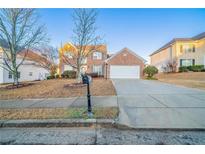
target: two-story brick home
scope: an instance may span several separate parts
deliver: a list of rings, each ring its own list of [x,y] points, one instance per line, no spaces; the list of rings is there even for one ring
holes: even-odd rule
[[[86,54],[82,61],[83,64],[81,68],[82,70],[83,71],[87,73],[96,73],[100,76],[103,76],[104,74],[104,68],[105,62],[104,62],[107,58],[107,49],[106,45],[99,45],[95,46],[87,46],[85,49],[84,55],[85,54]],[[59,74],[62,74],[64,71],[69,70],[75,70],[77,59],[76,61],[77,55],[77,47],[76,47],[70,43],[66,43],[59,51]]]
[[[92,52],[89,53],[83,60],[82,71],[86,72],[87,73],[96,73],[100,76],[102,76],[106,78],[139,78],[143,76],[143,71],[145,64],[146,60],[145,60],[134,52],[127,48],[124,48],[118,52],[114,54],[108,54],[106,45],[100,45],[94,48],[92,47],[94,46],[87,46],[87,50],[93,48]],[[75,70],[75,65],[76,60],[75,58],[76,50],[77,50],[75,46],[70,43],[66,43],[59,51],[59,74],[61,74],[66,70]]]
[[[159,70],[161,73],[163,70],[163,68],[169,61],[176,60],[177,64],[177,68],[179,68],[181,66],[203,65],[205,65],[205,32],[190,38],[176,38],[172,40],[150,55],[151,61],[150,60],[151,65],[156,66]]]

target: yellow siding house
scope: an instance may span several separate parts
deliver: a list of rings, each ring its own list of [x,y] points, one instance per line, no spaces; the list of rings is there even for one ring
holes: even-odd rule
[[[163,69],[169,61],[176,60],[177,64],[177,68],[181,66],[203,65],[205,65],[205,32],[190,38],[176,38],[166,44],[156,51],[151,54],[150,57],[150,61],[151,65],[156,66],[159,70],[160,73],[161,71],[162,73]]]

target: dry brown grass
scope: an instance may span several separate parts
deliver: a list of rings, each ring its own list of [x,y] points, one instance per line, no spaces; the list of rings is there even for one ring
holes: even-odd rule
[[[86,108],[47,108],[41,109],[43,108],[40,109],[1,109],[0,112],[0,119],[3,120],[8,120],[27,119],[57,119],[61,118],[65,119],[74,118],[88,118],[87,116],[87,112]],[[114,107],[107,107],[103,108],[93,108],[94,118],[100,119],[104,119],[104,118],[108,119],[112,119],[117,117],[118,113],[118,108]]]
[[[55,79],[53,80],[48,80],[31,82],[35,84],[33,84],[29,86],[15,89],[4,89],[0,88],[0,99],[16,99],[35,98],[48,98],[67,97],[86,96],[86,87],[77,88],[73,88],[63,87],[67,84],[74,83],[77,81],[73,79]],[[93,81],[91,85],[91,95],[96,96],[116,95],[116,94],[115,90],[111,81],[101,78],[99,79],[93,79]],[[6,86],[5,83],[4,85],[0,85],[0,87],[2,87]]]
[[[167,73],[169,74],[163,73],[157,74],[156,77],[157,77],[159,81],[170,83],[178,85],[182,85],[187,87],[196,88],[202,89],[205,90],[205,72],[186,72],[182,73]]]

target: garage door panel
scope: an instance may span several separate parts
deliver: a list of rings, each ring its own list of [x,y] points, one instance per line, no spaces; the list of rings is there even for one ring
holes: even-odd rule
[[[134,78],[132,79],[140,78],[140,67],[138,65],[132,66],[127,66],[111,65],[110,68],[110,78]]]

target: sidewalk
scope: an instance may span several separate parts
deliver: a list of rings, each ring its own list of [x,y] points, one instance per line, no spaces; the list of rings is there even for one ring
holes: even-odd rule
[[[0,100],[0,109],[11,109],[15,108],[15,109],[34,108],[58,108],[77,107],[82,107],[87,106],[87,97],[72,97],[68,98],[59,98],[35,99],[31,99],[13,100]],[[97,107],[117,107],[117,96],[94,96],[92,97],[91,98],[91,102],[92,106]]]

